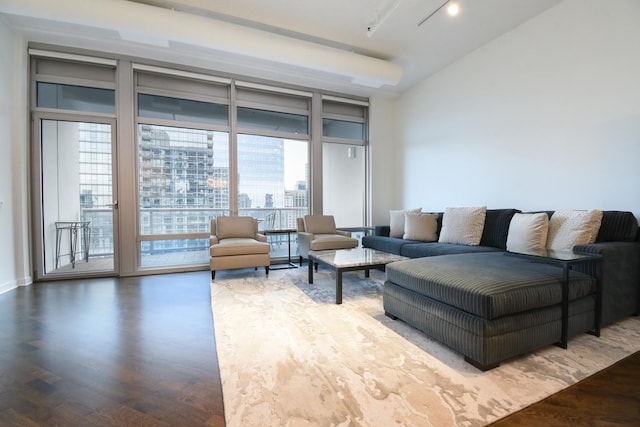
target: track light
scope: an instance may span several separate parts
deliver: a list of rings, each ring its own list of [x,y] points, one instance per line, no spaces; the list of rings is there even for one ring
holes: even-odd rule
[[[419,21],[417,25],[418,27],[425,23],[429,19],[444,7],[448,4],[447,11],[448,15],[453,16],[457,16],[460,11],[460,7],[458,3],[450,0],[447,0],[443,3],[436,9],[427,16],[420,21]]]
[[[460,10],[459,4],[457,2],[453,2],[452,4],[451,2],[447,8],[447,13],[451,16],[457,16]]]

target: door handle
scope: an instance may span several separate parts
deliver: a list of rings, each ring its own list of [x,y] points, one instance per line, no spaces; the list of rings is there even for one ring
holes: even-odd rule
[[[111,207],[115,209],[118,209],[118,202],[117,200],[112,204],[108,204],[104,206],[106,206]]]

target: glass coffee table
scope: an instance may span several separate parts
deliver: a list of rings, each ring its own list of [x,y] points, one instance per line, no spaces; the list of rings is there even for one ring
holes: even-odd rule
[[[319,251],[310,251],[308,255],[308,283],[313,285],[313,280],[314,264],[321,264],[328,267],[336,272],[336,304],[342,304],[342,273],[349,271],[365,271],[365,277],[369,277],[369,270],[375,268],[384,269],[386,265],[392,262],[409,259],[408,258],[368,248],[354,248],[352,249],[329,250]]]

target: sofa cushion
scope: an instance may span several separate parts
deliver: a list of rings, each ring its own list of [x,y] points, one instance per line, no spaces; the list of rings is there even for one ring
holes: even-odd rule
[[[510,224],[506,248],[510,251],[523,251],[534,249],[543,249],[546,247],[549,223],[549,218],[546,213],[526,214],[520,213],[516,213],[513,217]]]
[[[437,232],[437,214],[432,214],[417,212],[410,212],[405,212],[405,219],[403,239],[422,241],[429,242],[437,241],[438,237]]]
[[[598,234],[603,215],[603,212],[599,210],[583,211],[579,210],[559,210],[554,212],[549,221],[549,228],[547,242],[547,248],[555,250],[572,250],[574,246],[594,243]]]
[[[479,245],[482,237],[486,215],[486,206],[482,207],[466,207],[446,208],[443,218],[442,228],[439,238],[439,242],[470,245]]]
[[[335,234],[336,230],[335,220],[332,215],[308,215],[304,217],[305,231],[309,233],[316,234]]]
[[[434,242],[424,243],[419,243],[413,242],[410,244],[403,245],[400,250],[400,255],[410,258],[414,258],[465,253],[492,252],[502,252],[502,250],[491,246],[477,246]]]
[[[638,222],[634,214],[628,211],[603,211],[603,216],[600,229],[595,242],[608,242],[619,241],[630,242],[635,240],[638,229]]]
[[[470,253],[421,258],[395,262],[386,266],[387,280],[405,288],[466,312],[488,319],[494,319],[503,316],[543,307],[560,304],[562,300],[562,269],[552,265],[532,262],[524,259],[502,253]],[[570,270],[569,287],[569,299],[574,300],[596,292],[596,280],[589,275]]]
[[[366,236],[362,237],[362,246],[368,248],[390,253],[393,254],[400,255],[402,247],[409,244],[416,244],[421,242],[383,236],[379,236]]]
[[[511,220],[514,215],[520,211],[516,209],[488,209],[486,212],[485,222],[480,245],[485,246],[490,246],[502,249],[506,249],[506,244]]]
[[[403,210],[390,210],[390,228],[389,237],[402,238],[404,233],[405,221],[405,213],[410,212],[416,213],[421,212],[422,208],[413,208],[415,209]]]
[[[254,238],[258,231],[256,219],[252,217],[232,216],[220,216],[216,218],[216,234],[219,240],[231,238]]]

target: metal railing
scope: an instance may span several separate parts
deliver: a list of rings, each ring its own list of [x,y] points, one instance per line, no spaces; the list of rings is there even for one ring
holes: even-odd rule
[[[142,255],[166,254],[176,252],[199,251],[209,251],[210,219],[223,215],[228,215],[228,209],[186,207],[184,208],[141,208],[139,219],[141,225],[140,236],[152,235],[157,237],[147,240],[142,239],[141,251]],[[112,210],[107,208],[83,208],[81,215],[82,221],[90,221],[91,237],[89,252],[89,257],[104,257],[113,256],[113,227]],[[259,230],[286,229],[296,229],[296,219],[307,214],[309,209],[305,207],[288,207],[286,208],[247,208],[239,210],[239,215],[255,217],[259,222]],[[185,238],[180,235],[202,233],[202,237],[194,238]],[[157,235],[166,235],[166,239],[158,240]]]

